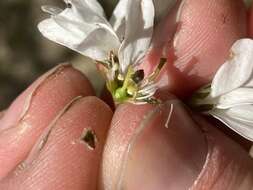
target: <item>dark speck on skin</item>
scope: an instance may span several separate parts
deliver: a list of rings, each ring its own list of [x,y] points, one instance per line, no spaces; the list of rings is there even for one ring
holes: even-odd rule
[[[81,139],[88,147],[89,149],[94,150],[96,147],[97,140],[96,135],[94,131],[90,129],[87,129],[84,133],[84,134]]]

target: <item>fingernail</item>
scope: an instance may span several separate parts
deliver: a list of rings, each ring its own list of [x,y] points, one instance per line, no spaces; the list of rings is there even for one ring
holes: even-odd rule
[[[55,76],[60,73],[65,69],[69,67],[71,67],[71,65],[67,64],[61,64],[48,72],[41,77],[36,81],[26,90],[18,97],[6,112],[5,117],[2,119],[1,124],[1,130],[2,130],[15,126],[24,118],[28,111],[30,107],[33,98],[37,91],[44,82],[51,77]]]
[[[205,161],[207,153],[207,146],[204,134],[193,120],[180,101],[172,100],[158,107],[148,115],[146,120],[138,127],[129,145],[128,150],[125,154],[122,167],[122,172],[119,178],[117,189],[141,189],[150,190],[157,189],[161,190],[166,189],[187,189],[192,185],[199,174],[200,173]]]

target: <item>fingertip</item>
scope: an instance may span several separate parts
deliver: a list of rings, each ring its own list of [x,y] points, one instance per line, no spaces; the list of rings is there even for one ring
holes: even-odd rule
[[[115,189],[115,186],[117,183],[123,156],[123,155],[126,150],[128,144],[134,132],[145,116],[145,114],[155,108],[151,104],[142,105],[124,104],[117,107],[117,108],[114,114],[108,134],[103,154],[102,166],[101,171],[102,171],[100,183],[100,189]]]
[[[77,98],[70,103],[60,114],[54,122],[45,131],[32,150],[26,160],[21,163],[24,168],[18,168],[2,182],[1,188],[5,189],[8,186],[14,189],[17,187],[24,189],[33,185],[36,184],[36,188],[45,189],[88,189],[95,190],[97,186],[100,162],[107,131],[109,127],[112,115],[111,109],[102,101],[95,97],[87,97],[83,98]],[[88,132],[91,136],[85,140]],[[22,180],[22,184],[18,184],[16,183]],[[34,176],[31,178],[28,176]]]
[[[6,112],[1,122],[1,129],[4,129],[13,126],[17,125],[21,120],[25,118],[29,111],[35,113],[41,113],[41,116],[45,115],[50,116],[49,113],[54,112],[64,107],[66,103],[76,96],[81,95],[85,96],[94,94],[94,90],[86,77],[78,71],[68,64],[61,64],[46,73],[40,77],[31,85],[19,96],[14,101]]]
[[[161,75],[159,81],[160,88],[168,92],[168,91],[181,97],[189,96],[193,91],[210,81],[221,64],[223,64],[229,55],[229,49],[236,40],[247,36],[247,19],[246,15],[247,11],[242,0],[223,0],[219,1],[213,0],[183,0],[178,9],[177,15],[173,14],[169,15],[166,19],[169,21],[172,17],[178,22],[177,26],[175,23],[164,25],[164,28],[157,28],[162,31],[156,33],[158,34],[157,40],[153,42],[154,46],[147,61],[148,63],[145,67],[149,70],[157,64],[164,50],[168,51],[168,62]],[[172,36],[170,27],[174,28],[176,27],[174,37]]]
[[[175,62],[175,66],[181,71],[183,76],[185,76],[185,81],[192,81],[187,85],[189,89],[195,89],[204,84],[210,81],[217,70],[225,61],[228,57],[230,48],[235,41],[246,36],[247,25],[246,10],[243,1],[233,0],[224,0],[220,1],[212,0],[206,0],[205,2],[197,0],[185,0],[182,5],[180,17],[181,26],[174,39],[174,46],[177,59]]]
[[[76,97],[81,96],[85,96],[94,94],[91,86],[87,79],[78,71],[74,69],[69,65],[62,65],[45,74],[29,87],[10,107],[6,112],[5,115],[1,121],[0,136],[0,169],[0,178],[4,176],[26,157],[28,153],[42,132],[52,121],[66,105]]]
[[[204,119],[194,114],[194,119],[198,124],[203,131],[205,135],[208,146],[208,152],[204,167],[195,181],[191,188],[198,189],[204,189],[202,188],[211,189],[251,189],[253,185],[253,160],[245,149],[223,133],[218,130]]]
[[[133,106],[125,105],[121,107],[116,111],[108,137],[103,157],[102,173],[103,184],[102,188],[107,189],[138,189],[142,188],[147,189],[186,189],[190,188],[195,189],[250,189],[253,184],[253,161],[245,150],[232,140],[216,129],[202,118],[188,111],[183,104],[176,100],[171,100],[157,107],[141,106]]]

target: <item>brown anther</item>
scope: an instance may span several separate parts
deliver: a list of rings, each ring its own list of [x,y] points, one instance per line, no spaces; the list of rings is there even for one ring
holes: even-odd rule
[[[137,70],[132,76],[133,81],[137,84],[143,80],[144,78],[144,70]]]

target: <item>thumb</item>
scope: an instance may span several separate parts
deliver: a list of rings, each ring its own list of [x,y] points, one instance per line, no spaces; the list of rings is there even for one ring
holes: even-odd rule
[[[219,190],[227,189],[234,190],[243,190],[252,189],[253,183],[253,162],[246,151],[239,145],[202,118],[193,114],[189,113],[183,104],[177,100],[171,100],[164,104],[156,107],[148,106],[143,106],[123,105],[116,110],[105,148],[103,166],[103,186],[106,189],[141,189],[150,190],[157,189],[161,190],[166,189],[170,189]]]
[[[182,0],[177,3],[174,8],[170,11],[165,19],[156,27],[151,50],[146,58],[144,66],[147,73],[152,72],[158,63],[161,56],[165,56],[168,62],[165,66],[160,76],[159,82],[160,90],[173,93],[182,98],[189,96],[192,92],[210,81],[213,77],[220,65],[224,63],[229,54],[229,50],[235,41],[246,36],[246,10],[242,0]]]

